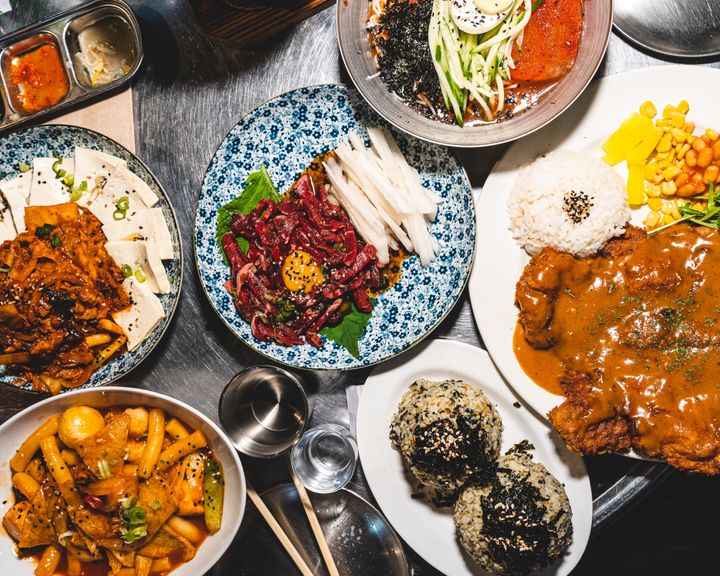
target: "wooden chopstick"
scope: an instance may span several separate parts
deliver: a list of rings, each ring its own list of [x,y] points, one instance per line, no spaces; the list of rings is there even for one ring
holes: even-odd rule
[[[287,463],[294,484],[298,493],[307,517],[330,576],[340,576],[326,540],[306,490],[304,486],[293,470],[288,457]]]
[[[315,576],[292,543],[287,535],[250,483],[246,479],[247,494],[264,519],[267,523],[303,576]]]

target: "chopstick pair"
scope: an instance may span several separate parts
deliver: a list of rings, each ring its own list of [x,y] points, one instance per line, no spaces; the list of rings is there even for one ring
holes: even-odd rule
[[[263,500],[247,480],[247,494],[299,570],[303,576],[314,576],[314,574],[292,543],[287,535],[265,504]],[[304,510],[307,517],[330,576],[340,576],[306,490],[304,486],[295,474],[288,459],[288,466],[294,484],[299,495]]]

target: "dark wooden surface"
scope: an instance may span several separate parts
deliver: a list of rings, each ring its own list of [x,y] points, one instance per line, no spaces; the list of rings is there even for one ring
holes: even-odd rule
[[[202,33],[188,0],[133,0],[132,4],[142,28],[146,60],[134,84],[137,154],[149,165],[169,194],[178,216],[185,246],[186,266],[182,300],[168,334],[144,364],[120,383],[160,391],[191,404],[217,421],[217,403],[223,387],[240,368],[266,361],[236,340],[217,318],[202,293],[196,273],[192,237],[196,201],[204,171],[219,143],[240,117],[273,96],[300,86],[348,80],[336,47],[334,11],[329,8],[279,36],[265,49],[248,50],[213,41]],[[620,520],[595,537],[575,574],[711,574],[702,567],[709,554],[703,544],[717,543],[716,529],[711,537],[697,528],[710,512],[717,512],[714,480],[676,475]],[[304,373],[314,410],[312,424],[320,421],[347,422],[344,387],[364,382],[368,370],[349,372]],[[617,456],[587,459],[595,495],[602,495],[620,478],[641,474],[631,461]],[[76,0],[15,0],[15,11],[0,17],[0,25],[4,31],[76,4]],[[658,62],[613,36],[599,76],[650,65]],[[432,337],[447,337],[481,345],[466,296]],[[266,574],[290,574],[284,555],[278,548],[278,557],[261,559],[229,553],[211,574],[245,574],[244,566],[267,566]],[[503,149],[499,148],[457,151],[475,186],[480,186]],[[38,398],[3,386],[0,390],[0,422]],[[250,477],[261,487],[287,480],[282,466],[246,462]],[[408,549],[408,560],[415,576],[438,574]],[[370,497],[360,469],[351,486],[358,492]],[[242,548],[240,540],[232,546],[236,551]]]

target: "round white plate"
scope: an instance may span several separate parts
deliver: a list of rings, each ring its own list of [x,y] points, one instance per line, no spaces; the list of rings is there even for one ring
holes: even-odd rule
[[[437,508],[420,499],[413,498],[414,487],[410,482],[399,452],[392,449],[389,438],[391,419],[407,387],[418,378],[439,379],[461,379],[482,389],[497,408],[503,420],[502,450],[506,450],[519,441],[527,439],[536,447],[533,453],[534,460],[543,464],[565,487],[573,512],[573,541],[566,554],[542,574],[548,576],[564,576],[570,573],[582,556],[589,538],[592,520],[592,499],[590,483],[583,460],[566,449],[562,441],[531,413],[524,408],[514,406],[515,399],[483,350],[460,342],[439,339],[423,344],[413,351],[374,370],[364,386],[358,410],[357,437],[361,462],[368,483],[382,511],[398,533],[420,556],[437,569],[449,576],[484,575],[484,571],[470,564],[456,537],[451,508]]]
[[[507,198],[514,184],[517,171],[524,164],[549,151],[561,148],[603,156],[601,145],[629,114],[637,110],[644,101],[651,100],[661,113],[666,104],[675,104],[684,99],[691,103],[687,119],[694,120],[699,128],[720,126],[720,112],[714,98],[697,96],[689,87],[694,86],[713,86],[720,82],[720,70],[696,66],[662,66],[632,71],[604,78],[593,84],[569,111],[550,126],[514,144],[494,167],[483,189],[476,207],[477,221],[476,259],[469,283],[469,293],[475,319],[484,343],[494,362],[513,390],[544,419],[550,410],[561,403],[563,398],[546,391],[531,380],[518,363],[512,345],[518,310],[515,304],[515,285],[530,258],[510,234],[506,205]],[[646,210],[634,210],[632,222],[640,223]],[[615,167],[624,178],[628,178],[624,163]]]
[[[51,397],[22,411],[0,426],[0,511],[0,518],[14,505],[10,460],[24,440],[52,415],[58,415],[71,406],[86,405],[97,407],[126,406],[142,405],[151,408],[161,408],[191,428],[202,430],[214,455],[221,463],[225,484],[225,492],[222,524],[219,531],[207,537],[198,549],[195,557],[172,571],[173,576],[195,576],[204,574],[214,566],[230,546],[239,528],[245,511],[246,489],[244,472],[236,451],[225,433],[205,415],[183,402],[153,391],[123,387],[109,387],[83,389]],[[35,562],[18,558],[14,551],[15,543],[3,528],[0,532],[0,573],[10,576],[34,576]]]

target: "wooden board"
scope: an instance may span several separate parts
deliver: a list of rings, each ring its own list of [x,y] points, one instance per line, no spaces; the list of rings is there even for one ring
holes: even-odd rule
[[[334,0],[189,0],[204,32],[213,37],[232,42],[244,47],[256,47],[265,44],[274,36],[333,4]]]

